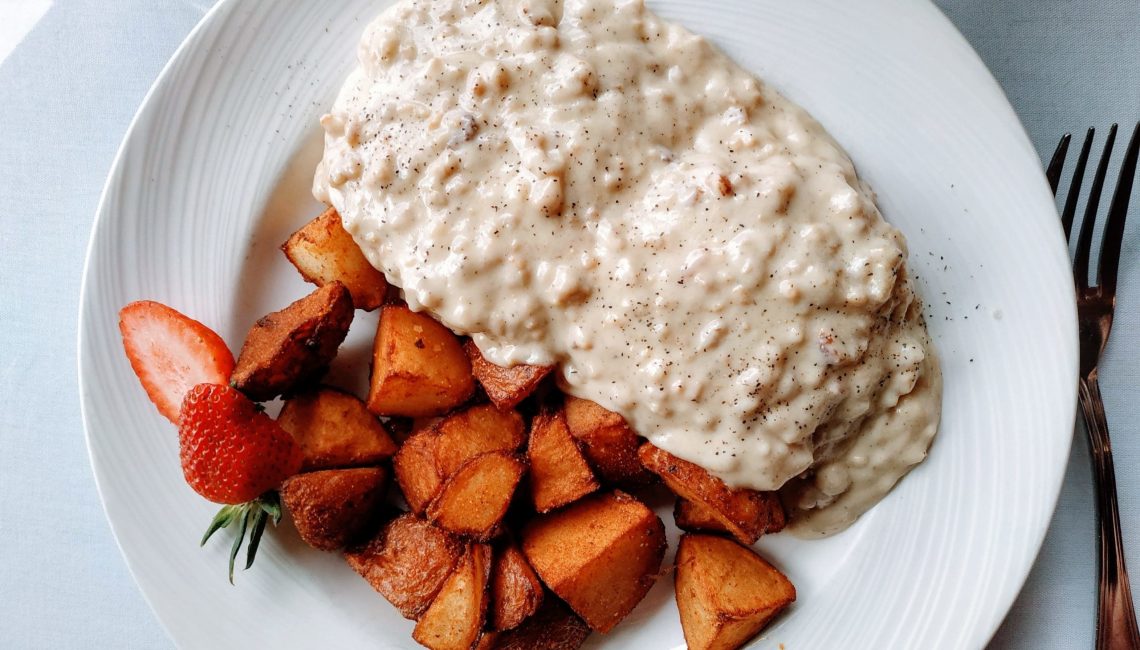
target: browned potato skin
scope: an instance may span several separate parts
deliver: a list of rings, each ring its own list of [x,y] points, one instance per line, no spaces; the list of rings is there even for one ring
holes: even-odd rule
[[[354,310],[347,288],[338,281],[323,286],[285,308],[260,318],[248,333],[230,379],[231,384],[256,401],[265,401],[289,392],[323,372],[334,357],[352,322]]]
[[[469,650],[476,646],[482,634],[489,600],[489,586],[492,561],[492,548],[483,544],[471,544],[453,572],[448,578],[430,606],[419,620],[413,631],[413,639],[431,650]]]
[[[499,634],[494,643],[486,648],[495,650],[576,650],[581,647],[590,633],[590,628],[577,616],[570,611],[562,602],[555,598],[546,598],[543,605],[536,614],[525,620],[519,627]],[[480,650],[486,650],[481,645]]]
[[[700,505],[678,496],[674,509],[674,517],[676,525],[682,530],[694,532],[715,532],[731,534],[731,532],[713,512]]]
[[[562,411],[547,411],[537,415],[532,422],[527,452],[531,467],[530,476],[531,494],[535,509],[541,514],[573,502],[599,489],[600,485],[567,426],[565,415]]]
[[[591,401],[567,395],[564,408],[568,427],[571,433],[581,444],[582,451],[604,483],[621,486],[634,487],[650,483],[655,479],[642,465],[638,459],[637,451],[643,441],[628,425],[622,416],[610,411]]]
[[[459,561],[466,547],[457,537],[410,513],[405,513],[385,525],[375,537],[363,545],[347,549],[344,554],[347,563],[400,611],[405,618],[416,620],[426,611]]]
[[[283,482],[280,491],[282,501],[289,512],[301,539],[317,550],[334,551],[358,539],[361,534],[371,529],[382,513],[388,474],[384,467],[324,470],[296,475]]]
[[[743,544],[751,545],[763,534],[777,532],[786,526],[786,517],[776,492],[763,492],[742,488],[730,488],[721,480],[697,465],[681,459],[647,442],[639,450],[639,457],[646,468],[658,475],[675,494],[698,505],[718,520],[722,527]]]
[[[398,448],[381,422],[368,410],[363,402],[351,394],[333,388],[321,387],[315,391],[299,394],[286,401],[276,422],[292,435],[301,448],[304,455],[303,471],[378,464],[394,455]]]
[[[666,547],[664,525],[653,511],[636,499],[620,491],[589,496],[564,509],[536,517],[522,531],[522,547],[524,554],[543,582],[564,601],[593,629],[603,633],[608,632],[639,603],[655,582]]]
[[[415,433],[401,446],[394,459],[395,475],[410,509],[421,514],[438,493],[446,479],[471,458],[492,451],[516,451],[525,442],[525,424],[521,416],[513,411],[501,411],[489,404],[473,406],[452,414],[437,422],[429,428]]]
[[[507,511],[517,486],[526,470],[526,465],[513,453],[501,451],[492,451],[472,458],[450,475],[426,510],[427,518],[443,529],[481,541],[489,540],[499,532],[499,525]]]
[[[471,363],[473,374],[491,401],[500,409],[511,409],[532,394],[539,384],[553,370],[554,366],[517,365],[509,368],[498,366],[487,360],[471,339],[464,342],[464,349]]]
[[[742,646],[762,630],[768,622],[796,599],[795,588],[786,577],[750,549],[724,538],[706,535],[685,534],[681,538],[676,558],[675,585],[676,598],[685,639],[690,650],[733,650]]]
[[[476,388],[470,364],[459,340],[451,331],[425,314],[413,312],[403,305],[386,305],[382,308],[377,334],[374,341],[372,374],[368,403],[369,410],[378,415],[417,417],[440,415],[458,406],[470,398]]]
[[[515,628],[539,609],[544,599],[544,590],[538,577],[515,543],[507,543],[497,550],[491,580],[491,607],[488,618],[489,627],[499,632]]]
[[[332,207],[294,233],[281,247],[286,256],[306,281],[321,286],[336,281],[345,285],[356,308],[371,311],[382,305],[389,288],[384,275],[370,264],[351,236],[343,227],[341,217]]]

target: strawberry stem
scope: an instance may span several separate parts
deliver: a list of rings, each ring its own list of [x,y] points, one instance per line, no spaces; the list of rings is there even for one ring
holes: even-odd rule
[[[279,523],[282,516],[282,512],[279,494],[273,491],[270,491],[260,497],[257,501],[262,510],[272,517],[274,527]]]
[[[233,585],[233,573],[237,555],[248,531],[250,536],[247,548],[245,569],[249,569],[252,565],[268,522],[272,521],[275,528],[281,519],[282,511],[279,496],[275,491],[269,491],[257,498],[246,503],[223,506],[214,517],[201,540],[200,545],[204,545],[220,529],[227,528],[236,522],[239,528],[231,546],[229,556],[229,581]]]

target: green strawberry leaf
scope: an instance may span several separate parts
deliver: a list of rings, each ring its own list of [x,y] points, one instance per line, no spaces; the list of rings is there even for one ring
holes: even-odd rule
[[[252,514],[252,509],[248,507],[248,504],[244,504],[240,507],[240,526],[234,540],[229,557],[229,579],[231,586],[233,583],[233,573],[235,560],[245,536]]]
[[[236,522],[238,526],[229,554],[229,581],[233,585],[233,574],[237,556],[248,532],[249,536],[246,552],[246,563],[244,569],[248,569],[252,566],[268,523],[272,521],[275,527],[279,522],[283,512],[278,493],[270,490],[258,498],[242,504],[225,505],[220,509],[211,522],[200,543],[204,545],[218,530],[229,527]]]
[[[264,508],[251,508],[252,516],[252,527],[247,548],[247,553],[246,564],[243,570],[248,570],[252,565],[268,520],[268,516]]]
[[[234,520],[235,517],[240,511],[241,506],[225,505],[220,509],[211,522],[200,542],[200,546],[204,546],[209,539],[217,530],[228,527]]]

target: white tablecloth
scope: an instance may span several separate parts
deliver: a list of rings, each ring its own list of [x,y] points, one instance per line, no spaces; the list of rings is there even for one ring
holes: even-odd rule
[[[100,508],[83,440],[76,379],[76,315],[84,253],[99,193],[117,146],[139,102],[169,56],[213,0],[0,0],[0,648],[152,648],[172,645],[130,578]],[[1043,158],[1050,154],[1061,132],[1140,119],[1140,4],[1137,0],[994,2],[986,0],[937,0],[984,58],[1007,92]],[[1093,493],[1087,445],[1078,431],[1058,509],[1038,561],[993,646],[1034,649],[1091,647],[1095,595]],[[1122,270],[1117,323],[1101,375],[1108,416],[1113,433],[1128,563],[1140,579],[1140,368],[1140,199],[1134,199]]]

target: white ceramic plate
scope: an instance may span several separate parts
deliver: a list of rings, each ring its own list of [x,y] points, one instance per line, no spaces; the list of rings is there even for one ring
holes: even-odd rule
[[[651,6],[705,36],[814,114],[841,142],[878,193],[883,213],[907,234],[945,374],[944,418],[929,459],[851,530],[825,541],[805,542],[777,534],[759,545],[798,585],[799,601],[755,644],[759,647],[820,648],[980,647],[992,635],[1024,581],[1053,510],[1070,441],[1075,404],[1076,341],[1071,281],[1056,214],[1032,147],[999,88],[970,47],[932,4],[911,0],[719,1],[714,9],[699,0],[660,0]],[[238,574],[236,588],[225,581],[225,542],[199,549],[197,541],[214,510],[181,482],[175,431],[145,399],[121,351],[116,311],[131,300],[151,297],[215,326],[235,350],[252,320],[309,290],[276,249],[288,233],[320,210],[309,194],[310,174],[320,152],[317,121],[354,63],[355,45],[364,25],[388,3],[374,0],[224,0],[208,15],[178,51],[142,105],[108,179],[89,250],[80,319],[80,383],[91,459],[109,519],[139,585],[175,641],[185,647],[414,647],[407,622],[333,555],[308,551],[291,534],[270,535],[253,570]],[[669,577],[664,577],[631,616],[610,635],[589,642],[614,647],[668,648],[683,644]],[[332,376],[358,385],[374,318],[360,314]]]

